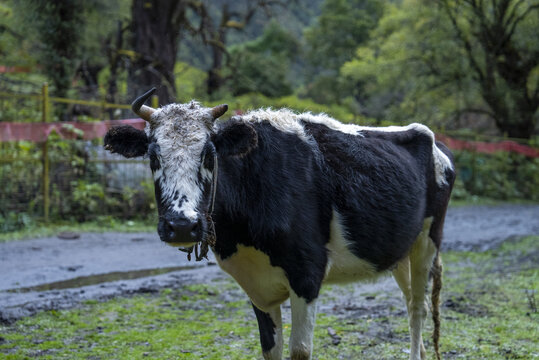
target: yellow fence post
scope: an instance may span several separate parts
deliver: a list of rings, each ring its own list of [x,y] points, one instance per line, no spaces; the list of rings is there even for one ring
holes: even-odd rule
[[[43,201],[43,207],[44,221],[47,222],[49,221],[50,198],[50,176],[49,172],[50,168],[50,164],[48,154],[48,138],[42,143],[42,179]],[[49,116],[49,101],[48,84],[44,82],[42,89],[42,120],[44,123],[48,122]]]
[[[155,110],[156,109],[159,107],[159,100],[157,95],[153,95],[151,98],[151,108],[152,106]]]

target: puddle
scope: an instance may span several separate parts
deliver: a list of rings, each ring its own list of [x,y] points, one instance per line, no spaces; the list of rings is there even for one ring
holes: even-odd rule
[[[116,272],[78,277],[67,280],[43,284],[35,286],[12,289],[7,290],[7,292],[16,293],[34,292],[35,291],[39,292],[44,291],[76,288],[110,282],[124,280],[131,280],[146,277],[154,276],[182,270],[189,270],[202,267],[202,265],[195,265],[191,266],[172,267],[120,272]]]

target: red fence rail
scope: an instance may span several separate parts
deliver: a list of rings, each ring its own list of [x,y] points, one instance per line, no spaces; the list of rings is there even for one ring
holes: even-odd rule
[[[0,122],[0,142],[15,141],[25,140],[35,142],[45,142],[53,132],[63,139],[80,139],[89,140],[103,137],[111,127],[125,124],[130,125],[142,130],[145,125],[145,121],[141,119],[124,119],[120,120],[111,120],[92,122],[50,122],[28,123],[6,122]]]
[[[114,126],[125,124],[133,126],[139,129],[143,129],[145,125],[144,121],[140,119],[123,119],[121,120],[110,120],[94,122],[52,122],[28,123],[0,122],[0,142],[27,140],[35,142],[41,142],[46,141],[50,134],[54,132],[63,139],[76,139],[78,138],[88,140],[103,137],[108,130]],[[458,139],[442,134],[437,134],[436,138],[446,144],[450,149],[457,150],[467,150],[482,153],[508,152],[517,153],[533,158],[539,158],[539,149],[518,143],[514,141],[506,140],[499,142],[493,142],[471,141]]]
[[[489,154],[497,152],[508,152],[521,154],[533,158],[539,158],[539,149],[529,146],[517,143],[516,141],[505,140],[498,142],[492,142],[470,141],[457,139],[441,134],[436,134],[436,139],[441,141],[452,150],[467,150],[476,152]]]

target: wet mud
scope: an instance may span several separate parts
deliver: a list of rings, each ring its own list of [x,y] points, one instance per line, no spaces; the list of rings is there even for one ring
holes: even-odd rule
[[[213,258],[200,262],[188,261],[185,254],[162,243],[155,233],[126,234],[122,233],[84,233],[78,238],[52,237],[0,243],[0,321],[6,323],[45,310],[70,308],[88,300],[104,300],[119,296],[128,296],[133,294],[157,292],[164,288],[177,288],[187,284],[218,281],[227,277],[216,265]],[[443,250],[466,251],[485,251],[499,246],[502,242],[523,236],[539,234],[539,205],[505,205],[496,207],[480,206],[450,208],[446,219]],[[346,299],[364,297],[369,305],[370,296],[381,288],[388,289],[397,288],[391,277],[372,284],[364,284],[353,287],[354,296],[328,296],[320,305],[320,309],[338,316],[342,313],[349,316],[355,305]],[[386,303],[379,311],[403,311],[400,297],[392,297],[385,299],[395,305],[388,308]],[[379,305],[379,301],[372,301],[371,314]],[[358,317],[365,313],[365,308],[356,308]],[[448,307],[459,307],[456,302],[444,304]]]

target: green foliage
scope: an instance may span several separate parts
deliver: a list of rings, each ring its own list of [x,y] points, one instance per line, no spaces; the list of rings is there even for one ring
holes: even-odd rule
[[[102,216],[113,216],[124,220],[145,219],[153,216],[156,211],[153,189],[153,184],[150,179],[140,180],[139,184],[134,180],[130,180],[113,171],[114,163],[108,164],[103,162],[89,161],[93,155],[91,143],[81,141],[61,140],[51,136],[48,147],[50,166],[50,213],[51,221],[71,220],[80,222],[97,219]],[[15,231],[31,225],[43,215],[42,173],[41,144],[22,141],[13,143],[0,143],[0,185],[3,189],[0,193],[0,229],[4,231]],[[119,190],[110,184],[123,184]],[[131,173],[139,180],[142,175]],[[148,164],[139,164],[145,167]]]
[[[0,231],[4,233],[12,232],[26,227],[33,226],[35,223],[35,219],[26,213],[24,212],[8,212],[5,215],[0,213]]]
[[[71,86],[71,82],[81,51],[80,42],[82,33],[80,29],[84,26],[84,13],[85,7],[83,2],[72,1],[62,2],[52,2],[44,0],[27,0],[18,4],[20,13],[26,15],[26,24],[34,31],[33,35],[39,38],[39,63],[43,66],[43,70],[53,83],[55,94],[64,98]]]
[[[206,95],[205,93],[207,78],[207,73],[199,69],[184,62],[177,62],[175,66],[174,71],[178,101],[184,103],[189,101],[192,99],[204,99]]]
[[[4,242],[25,239],[31,239],[54,236],[61,232],[87,232],[100,233],[108,231],[115,232],[123,232],[127,233],[134,232],[155,232],[157,218],[150,216],[144,219],[132,219],[128,220],[119,218],[109,215],[100,215],[91,220],[81,223],[75,222],[72,220],[66,220],[62,221],[55,219],[54,221],[46,223],[41,222],[34,217],[29,215],[11,213],[10,216],[26,216],[23,227],[14,227],[4,232],[0,230],[0,242]]]
[[[460,101],[474,101],[473,97],[464,97],[461,89],[470,87],[460,75],[462,62],[454,59],[462,59],[462,54],[454,42],[446,38],[451,29],[448,21],[435,6],[425,6],[422,0],[406,0],[401,4],[388,4],[377,28],[371,33],[372,39],[368,44],[358,48],[354,59],[344,64],[340,71],[343,77],[355,83],[357,96],[362,113],[380,121],[384,119],[398,123],[420,122],[439,126],[444,123]]]
[[[266,27],[262,36],[250,42],[232,48],[228,65],[231,73],[230,89],[234,95],[240,95],[251,92],[258,92],[269,97],[279,97],[289,95],[292,91],[289,70],[292,60],[297,57],[298,41],[285,30],[273,21]]]
[[[318,69],[328,69],[337,71],[343,63],[352,58],[357,47],[369,39],[369,32],[375,27],[383,9],[382,2],[375,0],[355,0],[351,1],[343,0],[325,0],[322,7],[322,11],[313,26],[305,30],[305,36],[308,47],[307,60]]]
[[[376,25],[383,11],[383,2],[376,0],[365,1],[361,0],[348,1],[344,0],[326,0],[323,4],[321,13],[312,26],[306,29],[304,33],[307,47],[305,60],[309,67],[307,73],[307,80],[302,93],[318,102],[329,104],[334,103],[341,103],[342,99],[351,95],[351,90],[347,83],[338,78],[339,70],[343,63],[353,58],[356,48],[366,42],[369,38],[369,33]]]
[[[241,45],[246,50],[255,53],[263,53],[271,55],[282,55],[287,58],[291,59],[299,55],[298,53],[299,41],[289,32],[275,21],[271,21],[264,29],[264,31],[262,35],[254,40],[246,42]]]
[[[0,228],[4,231],[11,231],[28,225],[32,222],[30,220],[39,201],[35,194],[39,191],[40,185],[39,179],[41,172],[41,166],[39,166],[39,159],[41,154],[38,147],[34,144],[24,141],[16,143],[0,143],[0,186],[2,190],[0,193]]]
[[[479,89],[479,93],[489,115],[495,122],[500,131],[512,137],[530,138],[534,133],[537,122],[537,111],[539,107],[539,99],[537,69],[539,65],[539,39],[531,35],[536,29],[539,18],[539,5],[537,1],[503,0],[484,1],[439,0],[445,16],[452,22],[452,35],[463,53],[468,66],[468,71]],[[536,89],[530,92],[531,88]]]
[[[292,92],[291,86],[286,79],[286,61],[279,57],[275,56],[270,57],[263,54],[249,52],[244,50],[233,55],[233,63],[235,74],[230,85],[232,92],[236,96],[255,91],[269,97],[278,97],[288,95]]]
[[[420,122],[433,125],[457,128],[490,118],[500,131],[515,137],[530,137],[537,120],[536,110],[539,103],[539,93],[529,91],[537,88],[539,42],[536,37],[528,37],[531,24],[536,24],[539,10],[524,11],[532,2],[505,1],[480,2],[454,1],[439,1],[435,5],[422,0],[406,0],[387,5],[384,14],[375,30],[371,33],[372,39],[366,44],[358,48],[354,59],[347,62],[341,67],[341,76],[355,84],[355,95],[360,105],[362,114],[379,120],[384,119],[399,123]],[[497,19],[502,13],[507,15],[506,22]],[[503,4],[508,5],[511,11],[502,12]],[[471,4],[483,4],[481,8],[473,9]],[[514,23],[513,31],[509,31],[510,26]],[[523,47],[525,36],[527,47]],[[512,63],[517,59],[522,62]]]
[[[15,10],[17,9],[17,2],[9,1],[2,1],[0,4],[0,53],[1,65],[10,66],[33,66],[36,62],[34,57],[32,56],[30,43],[26,37],[25,38],[24,28],[20,23],[20,18]]]
[[[482,154],[466,151],[454,151],[457,174],[457,178],[453,199],[466,199],[472,196],[476,196],[502,200],[521,199],[539,201],[539,158],[531,159],[519,154],[500,152],[492,154]]]
[[[101,185],[96,183],[90,183],[79,179],[71,182],[72,191],[71,213],[78,221],[84,221],[89,216],[98,212],[101,206],[102,201],[105,197],[105,192]]]
[[[256,93],[250,93],[239,96],[221,99],[211,104],[227,102],[232,111],[246,112],[246,111],[263,107],[268,107],[276,109],[281,108],[288,108],[298,112],[303,112],[307,111],[315,113],[326,113],[344,122],[356,122],[360,120],[345,106],[333,104],[334,105],[326,105],[317,103],[309,99],[303,99],[293,95],[276,98],[272,98]]]

